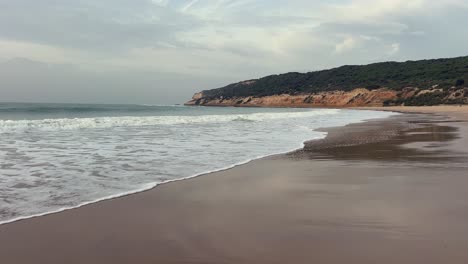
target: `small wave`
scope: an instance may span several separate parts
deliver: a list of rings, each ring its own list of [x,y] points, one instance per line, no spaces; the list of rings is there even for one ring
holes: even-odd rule
[[[20,221],[62,212],[69,210],[83,207],[89,205],[104,201],[109,200],[120,198],[131,195],[151,190],[155,188],[160,185],[194,178],[206,175],[217,172],[219,172],[234,168],[251,162],[257,160],[273,156],[288,153],[300,149],[304,147],[305,141],[296,147],[292,146],[289,150],[271,153],[257,156],[240,162],[234,163],[230,165],[214,169],[209,170],[191,175],[191,176],[174,179],[166,180],[158,182],[154,182],[145,184],[141,187],[132,190],[111,195],[107,196],[97,199],[80,203],[74,206],[63,207],[55,210],[46,211],[42,213],[35,214],[17,217],[16,218],[0,221],[0,225],[8,224]],[[325,138],[327,134],[326,132],[321,132],[321,135],[310,139],[309,140]]]
[[[248,118],[239,117],[231,121],[240,122],[255,122],[255,120],[248,119]]]
[[[17,120],[0,122],[0,133],[4,145],[0,151],[5,164],[0,174],[0,178],[7,179],[8,185],[4,193],[11,201],[0,214],[0,224],[61,211],[146,190],[163,183],[194,177],[223,168],[230,168],[257,158],[285,152],[302,147],[302,142],[315,138],[323,138],[327,133],[310,131],[312,129],[325,126],[338,126],[371,118],[386,117],[388,113],[345,110],[317,109],[297,109],[287,112],[256,112],[255,108],[246,113],[235,109],[215,109],[215,115],[180,116],[178,111],[171,116],[125,117],[94,117],[67,119]],[[158,125],[142,129],[125,127]],[[39,186],[25,189],[26,185],[13,185],[19,183]],[[229,110],[228,114],[219,115],[220,110]],[[170,124],[191,124],[179,127]],[[38,178],[44,179],[43,183],[36,182]],[[40,130],[52,130],[42,134]],[[201,113],[210,113],[211,109]],[[48,180],[52,180],[54,184],[49,184]],[[65,128],[73,131],[64,132]]]
[[[140,127],[162,125],[191,124],[204,123],[219,123],[237,121],[251,122],[281,119],[300,118],[305,118],[317,116],[330,115],[338,114],[340,110],[332,109],[324,110],[313,110],[298,112],[270,113],[237,114],[223,115],[180,116],[142,116],[136,117],[132,116],[114,117],[78,118],[45,119],[39,120],[0,120],[0,131],[5,132],[14,131],[35,130],[48,131],[65,130],[88,129],[98,129],[116,127]]]

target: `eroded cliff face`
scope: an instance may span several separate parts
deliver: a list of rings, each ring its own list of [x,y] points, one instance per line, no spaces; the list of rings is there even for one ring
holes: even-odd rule
[[[409,102],[413,98],[420,98],[425,97],[429,98],[438,96],[443,93],[443,98],[440,99],[442,103],[468,103],[468,88],[453,88],[445,92],[441,89],[434,88],[430,89],[422,89],[410,87],[397,91],[384,88],[374,90],[370,90],[363,88],[358,88],[348,92],[342,91],[321,92],[312,94],[294,94],[296,95],[285,94],[257,97],[256,96],[223,98],[222,96],[213,98],[207,96],[202,92],[195,94],[192,99],[185,105],[220,106],[257,107],[349,107],[372,106],[383,106],[386,104],[403,104],[400,102]]]
[[[253,96],[245,97],[239,97],[225,98],[221,97],[217,98],[206,98],[202,93],[198,93],[185,105],[223,106],[239,106],[252,107],[256,106],[285,107],[340,107],[363,106],[382,106],[385,101],[392,100],[397,98],[397,92],[391,90],[383,89],[370,91],[366,89],[356,89],[349,92],[340,91],[324,92],[313,94],[302,94],[292,95],[286,94],[258,97]]]

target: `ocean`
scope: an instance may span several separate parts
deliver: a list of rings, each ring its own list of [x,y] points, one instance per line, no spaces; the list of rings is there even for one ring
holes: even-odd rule
[[[387,117],[393,114],[386,112],[328,109],[216,108],[202,107],[144,105],[109,105],[0,103],[0,224],[77,207],[94,202],[150,189],[162,183],[189,178],[210,172],[229,168],[262,157],[291,151],[302,147],[306,140],[325,138],[326,133],[313,130],[320,127],[341,126],[370,119]]]

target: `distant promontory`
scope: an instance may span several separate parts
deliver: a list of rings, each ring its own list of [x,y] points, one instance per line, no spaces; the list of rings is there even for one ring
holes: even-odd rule
[[[224,106],[260,106],[283,107],[340,107],[363,106],[410,105],[468,104],[468,84],[464,84],[468,77],[468,56],[463,57],[400,62],[386,62],[363,65],[344,66],[332,69],[305,73],[292,72],[239,82],[215,89],[202,91],[194,95],[192,99],[185,105]]]

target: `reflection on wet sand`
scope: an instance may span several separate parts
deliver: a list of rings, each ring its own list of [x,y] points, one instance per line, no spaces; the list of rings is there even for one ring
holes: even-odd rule
[[[419,114],[414,114],[393,118],[394,122],[371,121],[366,124],[366,132],[361,131],[363,124],[355,124],[339,129],[323,129],[329,132],[328,138],[323,141],[311,142],[307,143],[304,150],[289,155],[296,158],[323,159],[368,160],[403,161],[414,161],[430,163],[437,161],[438,163],[457,162],[463,162],[466,158],[468,153],[458,152],[448,148],[448,143],[460,137],[458,133],[459,128],[454,125],[465,123],[465,121],[440,122],[438,118]]]

